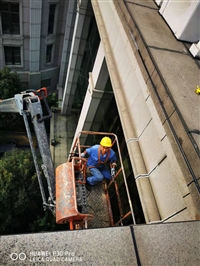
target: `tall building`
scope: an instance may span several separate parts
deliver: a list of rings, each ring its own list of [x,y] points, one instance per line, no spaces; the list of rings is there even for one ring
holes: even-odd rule
[[[16,1],[9,1],[1,1],[0,13],[1,17],[0,24],[0,69],[7,67],[14,71],[17,71],[26,90],[27,89],[37,89],[41,87],[47,87],[51,91],[55,91],[57,86],[61,86],[65,83],[66,67],[68,63],[76,10],[76,1],[61,1],[57,0],[53,1],[31,1],[24,0]]]
[[[180,2],[166,1],[139,1],[135,0],[125,1],[114,1],[88,0],[70,1],[48,0],[42,1],[26,0],[14,1],[2,0],[1,4],[0,35],[0,69],[6,66],[19,73],[22,82],[26,88],[35,89],[45,86],[51,91],[57,91],[61,104],[61,112],[63,116],[69,116],[74,112],[79,116],[72,146],[79,131],[85,130],[107,132],[112,132],[118,135],[130,195],[137,223],[166,222],[196,220],[200,218],[200,193],[199,140],[200,125],[199,118],[199,95],[195,92],[199,85],[199,1]],[[123,199],[125,185],[122,181],[119,190]],[[90,145],[94,144],[94,139],[87,138],[86,143]],[[114,204],[116,200],[114,193],[110,199]],[[130,216],[125,223],[129,224],[133,222]],[[124,208],[130,208],[127,201]]]
[[[91,1],[78,1],[79,10],[76,17],[65,87],[62,96],[62,115],[69,115],[75,107],[81,110],[75,136],[81,131],[91,131],[112,132],[118,135],[131,199],[136,217],[136,223],[167,222],[195,220],[200,218],[200,189],[199,178],[200,174],[199,159],[199,134],[200,130],[199,115],[199,96],[195,91],[199,83],[199,62],[198,57],[199,25],[199,2],[195,1],[180,2],[166,1],[102,1],[95,0]],[[85,37],[78,38],[84,35],[90,18],[90,29]],[[122,199],[124,194],[124,182],[119,189]],[[85,143],[91,145],[95,142],[89,138]],[[111,192],[110,200],[115,202]],[[192,53],[194,45],[197,52]],[[127,224],[133,222],[130,218]],[[84,15],[80,12],[84,8]],[[83,28],[83,20],[86,24]],[[82,40],[83,45],[79,45]]]

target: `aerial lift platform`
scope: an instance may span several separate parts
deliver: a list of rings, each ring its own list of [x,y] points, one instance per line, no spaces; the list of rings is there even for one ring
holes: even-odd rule
[[[70,230],[103,227],[123,225],[123,220],[132,215],[133,224],[135,220],[131,201],[127,184],[117,137],[114,133],[104,132],[99,132],[83,131],[79,133],[73,146],[67,161],[59,166],[54,170],[49,144],[45,128],[44,121],[51,118],[52,115],[46,99],[47,95],[46,87],[37,91],[29,90],[15,95],[14,98],[7,99],[0,102],[0,112],[7,112],[18,113],[23,116],[37,175],[43,203],[44,210],[49,210],[55,217],[57,224],[69,224]],[[88,147],[81,143],[81,140],[85,140],[88,135],[92,135],[109,136],[112,140],[113,145],[119,158],[117,171],[110,181],[105,181],[92,188],[92,192],[86,191],[86,179],[88,174],[86,165],[87,159],[81,157],[82,150]],[[113,185],[116,193],[119,212],[119,217],[118,221],[114,223],[108,190],[111,185]],[[129,202],[130,210],[124,214],[121,199],[119,193],[119,189],[117,180],[119,176],[125,184],[127,196]],[[34,124],[33,125],[42,161],[42,165],[38,165],[36,153],[33,143],[33,138],[30,129],[30,123]],[[48,195],[45,191],[43,182],[41,176],[41,168],[46,179],[48,190]],[[40,100],[44,100],[44,106],[46,107],[47,115],[43,115],[43,112]]]
[[[135,224],[135,219],[133,213],[133,209],[126,180],[125,173],[123,166],[119,145],[117,137],[115,134],[107,132],[101,132],[81,131],[78,135],[72,148],[67,162],[61,165],[56,168],[56,192],[57,204],[56,215],[57,223],[63,223],[65,220],[69,222],[71,229],[80,228],[88,228],[88,219],[90,221],[89,226],[91,228],[123,225],[123,220],[130,216],[131,216]],[[89,174],[86,168],[87,159],[81,157],[80,155],[83,150],[89,147],[81,143],[81,141],[85,140],[88,135],[103,136],[109,136],[112,140],[113,145],[118,154],[119,160],[117,171],[110,181],[105,180],[101,183],[92,187],[92,192],[88,192],[85,187],[86,179]],[[127,196],[129,201],[130,211],[124,214],[117,180],[119,174],[125,184]],[[117,201],[119,212],[119,217],[118,222],[114,223],[108,190],[112,184],[116,193]],[[79,211],[85,213],[85,216],[81,218]],[[86,223],[84,225],[79,223],[80,219]],[[69,198],[77,199],[75,201],[69,200],[65,200]],[[87,212],[91,215],[86,215]]]

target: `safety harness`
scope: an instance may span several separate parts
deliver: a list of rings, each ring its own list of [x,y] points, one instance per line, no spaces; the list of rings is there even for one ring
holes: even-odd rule
[[[106,164],[109,158],[110,154],[110,149],[108,150],[105,161],[102,162],[100,159],[101,154],[100,147],[99,145],[98,152],[98,164],[95,166],[90,166],[87,168],[91,169],[89,168],[94,168],[98,166],[98,165],[105,164]]]

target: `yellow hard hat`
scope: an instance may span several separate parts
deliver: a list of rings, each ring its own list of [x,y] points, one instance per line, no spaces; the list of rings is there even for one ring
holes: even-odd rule
[[[110,138],[109,137],[106,137],[102,138],[102,139],[100,143],[100,145],[101,145],[105,147],[112,147],[112,142]]]

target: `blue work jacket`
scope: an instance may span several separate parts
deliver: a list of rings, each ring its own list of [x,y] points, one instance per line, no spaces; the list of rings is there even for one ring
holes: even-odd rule
[[[86,149],[87,154],[89,154],[89,157],[87,162],[87,166],[89,167],[93,166],[97,167],[101,165],[100,163],[99,165],[99,157],[98,150],[100,145],[95,145],[91,147]],[[110,153],[107,161],[111,163],[116,162],[117,160],[115,152],[111,149],[110,148]],[[107,157],[107,153],[106,153],[102,156],[101,152],[100,155],[100,162],[103,163],[104,163]]]

